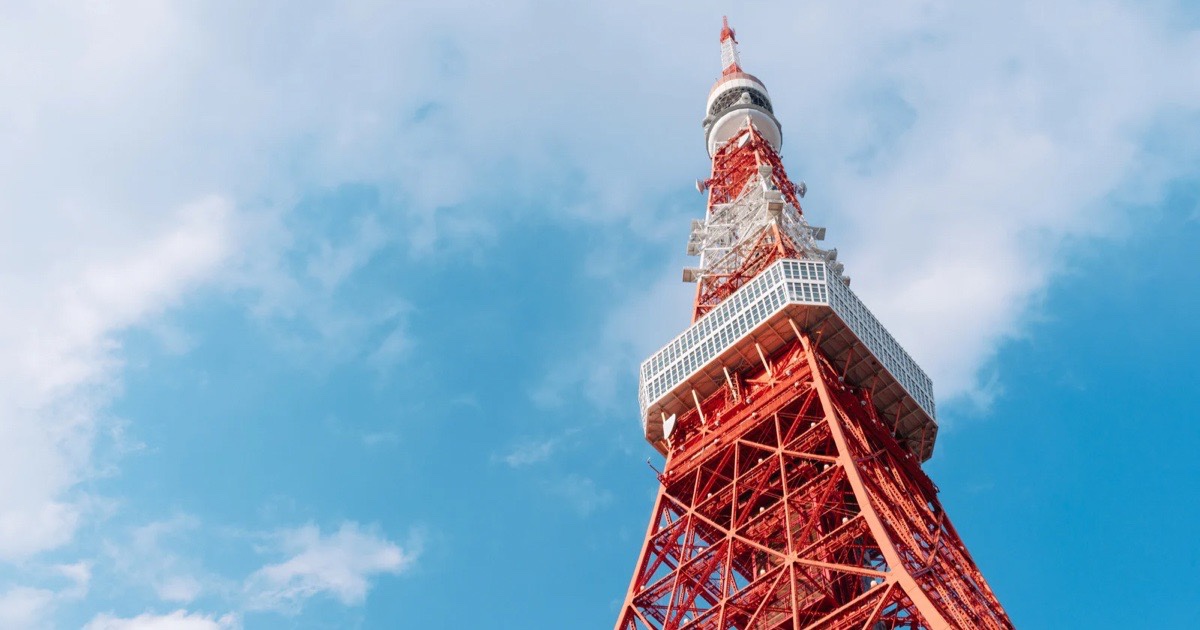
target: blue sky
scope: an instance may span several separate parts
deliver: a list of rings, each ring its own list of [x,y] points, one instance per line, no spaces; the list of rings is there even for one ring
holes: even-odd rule
[[[0,21],[0,496],[0,627],[104,629],[611,627],[646,527],[656,482],[640,437],[635,390],[636,363],[687,325],[691,286],[678,282],[689,220],[704,211],[691,182],[708,174],[700,127],[704,98],[719,69],[719,16],[731,11],[746,68],[767,83],[784,129],[788,173],[809,185],[804,211],[840,251],[858,293],[934,378],[942,430],[930,470],[954,523],[1020,628],[1185,626],[1197,597],[1200,431],[1193,406],[1200,297],[1200,15],[1183,2],[843,3],[660,6],[430,3],[256,3],[252,8],[181,2],[122,6],[13,3]]]

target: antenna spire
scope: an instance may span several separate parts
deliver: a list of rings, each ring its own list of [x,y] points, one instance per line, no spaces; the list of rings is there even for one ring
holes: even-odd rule
[[[740,67],[738,54],[736,46],[735,30],[729,26],[727,16],[723,16],[723,26],[720,36],[722,62],[723,70],[722,74],[726,75],[742,71]]]

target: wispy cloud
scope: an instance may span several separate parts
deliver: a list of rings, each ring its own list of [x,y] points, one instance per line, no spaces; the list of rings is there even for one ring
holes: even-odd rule
[[[402,547],[377,530],[348,520],[328,534],[314,524],[266,531],[250,531],[208,526],[195,516],[177,515],[133,528],[125,541],[107,543],[102,564],[107,582],[130,591],[150,590],[158,602],[173,605],[191,605],[197,601],[218,602],[223,609],[236,613],[216,619],[179,610],[167,615],[149,614],[127,620],[98,616],[96,623],[167,623],[180,616],[187,622],[235,623],[242,611],[272,611],[288,614],[298,614],[311,597],[327,596],[346,606],[361,605],[379,576],[400,574],[412,567],[421,549],[421,540],[414,533]],[[205,555],[197,551],[197,541],[206,541],[202,546],[231,546],[244,549],[245,553],[280,557],[278,561],[267,563],[247,575],[221,571],[207,564]],[[60,592],[46,591],[58,599],[85,589],[92,571],[88,564],[58,566],[54,571],[72,580],[72,586]],[[15,593],[13,602],[37,603],[36,592]],[[40,608],[46,613],[53,599]]]
[[[60,592],[63,596],[74,598],[81,598],[88,594],[91,582],[93,567],[90,561],[81,561],[70,564],[62,564],[51,566],[52,570],[68,580],[69,585]]]
[[[496,456],[492,459],[500,461],[513,468],[518,468],[545,461],[554,453],[560,443],[558,439],[551,438],[542,440],[533,440],[520,443],[504,454]]]
[[[396,246],[395,230],[385,231],[380,225],[379,208],[355,206],[353,194],[347,200],[335,194],[329,199],[257,215],[250,222],[247,240],[255,245],[244,253],[240,265],[229,281],[245,296],[248,309],[277,345],[300,357],[305,365],[324,366],[363,358],[380,372],[388,372],[413,344],[406,325],[412,306],[393,291],[372,290],[366,270],[387,248]],[[328,206],[350,205],[327,217]]]
[[[246,580],[245,587],[248,608],[252,610],[271,610],[294,613],[299,611],[307,600],[318,595],[330,596],[345,605],[359,605],[365,600],[373,579],[381,575],[399,574],[412,566],[419,552],[419,544],[415,541],[403,548],[374,532],[364,529],[356,523],[346,521],[333,533],[324,536],[315,524],[278,532],[271,537],[278,551],[288,557],[279,563],[267,565],[256,571]]]
[[[598,486],[592,479],[581,475],[573,473],[548,483],[548,488],[551,493],[562,500],[581,517],[585,517],[610,504],[613,498],[611,492]]]
[[[53,565],[36,570],[44,582],[51,583],[57,582],[56,588],[21,586],[13,587],[0,593],[0,627],[28,630],[55,627],[51,621],[54,611],[64,604],[81,600],[88,595],[93,567],[87,561],[70,564]]]
[[[151,590],[160,601],[178,604],[188,604],[204,594],[219,594],[230,589],[230,581],[205,570],[200,559],[192,557],[186,552],[188,545],[184,542],[200,535],[202,522],[194,516],[178,514],[167,519],[152,522],[133,528],[126,539],[119,541],[111,540],[105,544],[105,556],[117,578],[136,588]]]
[[[55,592],[47,589],[24,587],[16,587],[4,592],[0,593],[0,626],[8,628],[49,628],[50,624],[47,620],[57,597]]]
[[[106,432],[101,412],[118,389],[121,361],[117,334],[150,320],[182,299],[184,293],[211,278],[227,255],[230,245],[228,200],[216,197],[202,199],[178,209],[159,231],[141,235],[135,243],[118,240],[89,258],[79,256],[68,242],[53,246],[30,262],[47,264],[46,273],[39,281],[28,275],[4,276],[5,291],[0,291],[0,355],[0,427],[6,438],[0,442],[0,477],[25,480],[21,484],[0,488],[0,559],[21,558],[71,541],[89,499],[76,492],[76,484],[99,471],[92,457],[98,434]]]
[[[97,615],[85,626],[83,630],[236,630],[241,627],[240,617],[231,613],[219,616],[188,612],[181,609],[167,614],[144,613],[132,618],[121,618],[106,614]]]
[[[331,433],[339,438],[353,440],[368,448],[379,448],[399,444],[401,439],[401,433],[385,424],[360,426],[345,420],[337,416],[330,415],[325,418],[325,426]]]
[[[362,441],[365,446],[371,447],[394,446],[400,442],[400,436],[396,432],[386,431],[365,432],[362,436]]]

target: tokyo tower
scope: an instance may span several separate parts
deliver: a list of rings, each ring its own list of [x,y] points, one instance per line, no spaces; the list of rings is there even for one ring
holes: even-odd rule
[[[723,71],[709,95],[703,126],[713,174],[697,184],[709,196],[705,220],[693,220],[687,253],[699,256],[698,266],[683,270],[683,280],[697,283],[693,325],[641,364],[639,390],[645,437],[667,459],[646,537],[616,626],[617,630],[762,629],[1012,628],[1012,624],[941,507],[935,486],[920,466],[931,456],[937,432],[931,380],[854,294],[835,249],[822,249],[825,230],[808,224],[799,202],[806,190],[790,181],[778,156],[783,136],[765,85],[740,67],[734,32],[726,21],[720,35]]]

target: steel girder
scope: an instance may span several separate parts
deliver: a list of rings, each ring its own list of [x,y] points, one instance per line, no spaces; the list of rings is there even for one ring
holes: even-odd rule
[[[865,392],[845,384],[805,335],[768,358],[761,368],[740,375],[678,419],[646,539],[617,626],[617,630],[860,628],[864,630],[891,628],[1012,628],[1011,623],[942,510],[935,488],[913,456],[901,447]]]

